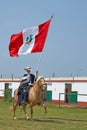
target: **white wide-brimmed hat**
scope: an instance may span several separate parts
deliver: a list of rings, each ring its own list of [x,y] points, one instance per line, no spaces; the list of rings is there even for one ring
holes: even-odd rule
[[[25,70],[31,70],[31,67],[27,67],[25,68],[23,69]]]

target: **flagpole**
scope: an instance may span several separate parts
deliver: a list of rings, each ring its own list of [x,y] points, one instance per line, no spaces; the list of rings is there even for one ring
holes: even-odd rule
[[[39,68],[42,56],[42,52],[41,52],[37,65],[35,72],[38,74],[38,68]],[[54,19],[53,18],[53,15],[52,14],[50,20]]]
[[[53,14],[50,19],[52,20],[53,18]]]
[[[41,51],[40,56],[37,64],[36,71],[37,71],[40,65],[41,60],[42,56],[43,53]]]
[[[53,15],[52,14],[50,20],[54,19],[53,18]]]

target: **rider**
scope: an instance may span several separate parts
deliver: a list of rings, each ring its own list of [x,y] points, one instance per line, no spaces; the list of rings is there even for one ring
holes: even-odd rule
[[[24,75],[20,83],[20,85],[18,89],[18,95],[22,95],[22,103],[25,104],[27,100],[28,92],[29,88],[33,86],[33,84],[35,81],[35,75],[31,73],[31,67],[27,67],[23,69],[28,73],[24,74]]]

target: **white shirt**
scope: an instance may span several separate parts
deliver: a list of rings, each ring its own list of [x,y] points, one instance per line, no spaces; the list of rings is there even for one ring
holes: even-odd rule
[[[30,74],[29,74],[26,76],[22,77],[22,83],[21,81],[20,85],[28,83],[30,83]]]

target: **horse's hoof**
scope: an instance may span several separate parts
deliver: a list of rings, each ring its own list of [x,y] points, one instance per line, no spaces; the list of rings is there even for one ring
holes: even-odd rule
[[[18,118],[14,117],[14,121],[15,120]]]
[[[30,119],[28,115],[27,120],[29,120]]]

